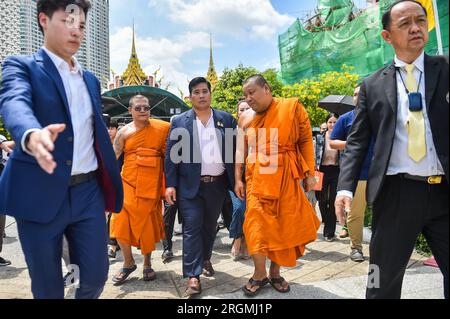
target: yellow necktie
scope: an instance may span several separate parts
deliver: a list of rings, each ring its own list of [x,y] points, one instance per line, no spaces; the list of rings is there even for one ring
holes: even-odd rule
[[[416,162],[420,162],[426,155],[425,123],[423,113],[422,111],[418,111],[414,112],[409,111],[408,121],[407,125],[408,133],[408,155]],[[416,79],[414,75],[415,66],[412,64],[404,66],[407,73],[406,82],[406,86],[410,93],[416,93],[418,90],[418,84]]]

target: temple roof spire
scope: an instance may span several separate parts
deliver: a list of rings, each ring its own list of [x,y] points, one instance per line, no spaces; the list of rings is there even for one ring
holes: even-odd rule
[[[212,34],[210,34],[210,59],[208,71],[206,79],[212,84],[213,90],[218,81],[218,78],[216,70],[214,65],[213,54],[213,49]]]
[[[142,69],[137,55],[135,41],[135,24],[133,19],[133,29],[132,50],[131,55],[128,66],[122,77],[125,86],[137,86],[144,85],[148,77],[147,76]]]

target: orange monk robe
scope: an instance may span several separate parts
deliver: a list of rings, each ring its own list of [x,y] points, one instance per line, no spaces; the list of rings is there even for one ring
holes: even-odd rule
[[[122,176],[124,191],[124,205],[122,211],[118,214],[113,214],[111,221],[111,237],[135,247],[139,247],[143,255],[149,254],[156,249],[156,244],[164,238],[164,227],[162,211],[162,192],[164,187],[163,166],[166,143],[170,128],[170,124],[162,121],[152,119],[147,127],[135,133],[126,140],[124,151],[125,157],[122,172]]]
[[[247,198],[247,209],[245,217],[244,232],[250,255],[260,254],[264,255],[274,262],[281,266],[294,267],[298,258],[304,255],[305,245],[316,240],[320,222],[299,183],[304,179],[306,171],[314,175],[314,155],[312,137],[312,132],[308,116],[303,106],[295,99],[275,99],[265,114],[255,116],[246,133],[249,150],[246,166]],[[271,138],[270,129],[278,128],[278,141]],[[265,139],[260,133],[259,129],[266,129],[267,133]],[[274,168],[273,172],[263,169]],[[257,139],[263,140],[258,144]]]

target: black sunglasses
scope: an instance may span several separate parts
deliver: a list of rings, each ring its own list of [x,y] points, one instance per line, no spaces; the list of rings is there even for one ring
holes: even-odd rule
[[[151,106],[146,105],[148,106],[135,106],[134,109],[136,112],[149,112],[151,108],[149,107]]]

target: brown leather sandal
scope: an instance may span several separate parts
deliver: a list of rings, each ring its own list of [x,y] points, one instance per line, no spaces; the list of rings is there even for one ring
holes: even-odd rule
[[[257,290],[255,291],[249,290],[247,287],[247,285],[243,286],[242,289],[245,295],[250,297],[254,297],[258,295],[262,289],[263,288],[270,282],[268,278],[264,278],[263,280],[255,280],[252,278],[251,278],[248,283],[251,285],[251,288],[256,287],[257,287]]]
[[[148,268],[144,268],[143,273],[143,280],[147,282],[156,280],[156,274],[154,270],[150,267]]]
[[[280,278],[270,278],[269,280],[270,284],[274,289],[280,293],[286,293],[290,292],[290,287],[288,283],[288,286],[285,288],[283,288],[282,285],[285,281],[287,284],[287,281],[282,277],[278,277]],[[282,287],[280,288],[279,288],[275,285],[279,285]]]

